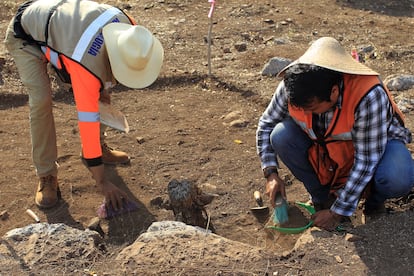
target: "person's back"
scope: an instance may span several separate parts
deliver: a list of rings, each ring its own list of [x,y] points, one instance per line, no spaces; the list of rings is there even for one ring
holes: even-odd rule
[[[119,22],[129,24],[133,24],[127,15],[117,8],[105,4],[101,4],[91,1],[78,1],[74,0],[62,1],[37,0],[27,7],[21,18],[22,29],[41,45],[46,46],[80,64],[93,73],[100,81],[102,86],[107,82],[112,82],[113,78],[101,30],[103,26],[113,22]]]

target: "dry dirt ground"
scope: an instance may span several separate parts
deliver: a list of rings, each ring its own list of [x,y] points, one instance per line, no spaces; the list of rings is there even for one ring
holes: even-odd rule
[[[365,61],[369,66],[381,73],[383,78],[392,74],[414,74],[414,41],[412,37],[414,26],[414,0],[372,0],[358,1],[350,0],[280,1],[260,0],[252,1],[218,0],[213,19],[211,55],[212,76],[208,76],[207,37],[209,22],[207,15],[210,7],[208,1],[188,0],[159,0],[125,1],[105,1],[126,9],[141,23],[153,31],[164,45],[165,61],[159,79],[147,89],[132,90],[118,85],[112,96],[113,104],[127,115],[131,130],[127,135],[110,129],[107,140],[109,145],[129,153],[133,159],[129,166],[108,167],[108,176],[138,202],[139,210],[129,215],[126,220],[105,221],[106,241],[115,253],[135,240],[152,222],[174,219],[171,211],[160,208],[158,201],[167,197],[167,183],[173,179],[187,179],[199,184],[209,184],[219,196],[206,207],[217,234],[232,240],[262,248],[265,255],[269,252],[282,253],[291,250],[300,235],[268,235],[260,222],[251,215],[250,208],[256,206],[252,196],[255,189],[263,192],[264,182],[255,148],[255,132],[258,119],[265,108],[278,82],[274,77],[262,76],[260,71],[270,58],[277,56],[294,59],[304,52],[311,41],[322,36],[332,36],[340,40],[347,49],[369,45],[375,47],[375,55]],[[34,222],[24,213],[27,208],[34,210],[42,220],[52,223],[62,222],[82,230],[96,214],[96,210],[102,201],[88,172],[79,159],[80,150],[75,109],[72,96],[68,88],[60,85],[54,80],[54,112],[58,136],[59,164],[59,182],[63,198],[56,209],[45,211],[37,209],[34,204],[34,192],[37,181],[31,161],[31,150],[28,125],[28,97],[20,81],[12,59],[1,45],[0,106],[0,211],[8,214],[0,220],[0,237],[10,230]],[[387,203],[394,211],[375,222],[362,226],[356,216],[353,226],[348,231],[363,238],[355,243],[344,242],[344,233],[328,233],[309,246],[273,260],[297,271],[289,275],[325,275],[329,274],[378,275],[407,275],[412,273],[414,239],[412,235],[413,198],[401,198]],[[233,264],[218,260],[207,267],[200,266],[200,271],[178,266],[154,267],[151,273],[161,271],[169,275],[253,275],[252,268],[232,270]],[[289,201],[307,201],[308,197],[301,184],[283,169],[282,173],[292,184],[287,189]],[[0,33],[4,33],[10,19],[18,7],[15,1],[3,0],[3,7],[0,11]],[[245,124],[237,127],[228,125],[228,115],[236,110]],[[411,128],[414,120],[412,111],[407,113],[407,125]],[[236,50],[236,46],[243,43],[247,46],[245,51]],[[114,268],[105,268],[109,275],[118,273]],[[398,92],[411,99],[412,91]]]

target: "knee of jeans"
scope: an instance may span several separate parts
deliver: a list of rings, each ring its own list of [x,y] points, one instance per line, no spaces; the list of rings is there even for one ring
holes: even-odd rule
[[[387,175],[381,177],[377,177],[375,180],[375,186],[376,190],[380,190],[383,193],[388,195],[388,197],[396,197],[403,196],[409,193],[411,190],[413,186],[414,182],[412,178],[406,177],[398,177]]]
[[[311,144],[311,140],[307,136],[293,120],[286,120],[276,125],[272,132],[270,136],[270,141],[272,146],[275,151],[304,150],[308,148]]]
[[[270,136],[270,138],[271,144],[274,149],[282,148],[286,146],[290,138],[291,138],[288,131],[287,130],[284,126],[283,124],[277,124],[273,130]]]

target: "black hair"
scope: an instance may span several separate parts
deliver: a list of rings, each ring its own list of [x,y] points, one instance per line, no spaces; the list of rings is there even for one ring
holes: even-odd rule
[[[284,81],[286,89],[289,95],[289,101],[294,106],[302,108],[309,106],[315,99],[321,102],[324,101],[330,102],[331,91],[334,85],[340,85],[343,77],[342,73],[321,67],[315,65],[305,64],[296,64],[287,69],[284,76]]]

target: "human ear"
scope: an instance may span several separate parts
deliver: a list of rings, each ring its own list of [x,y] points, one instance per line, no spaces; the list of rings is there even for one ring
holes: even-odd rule
[[[332,88],[331,92],[330,97],[331,102],[336,102],[338,100],[339,94],[339,87],[338,85],[334,85]]]

